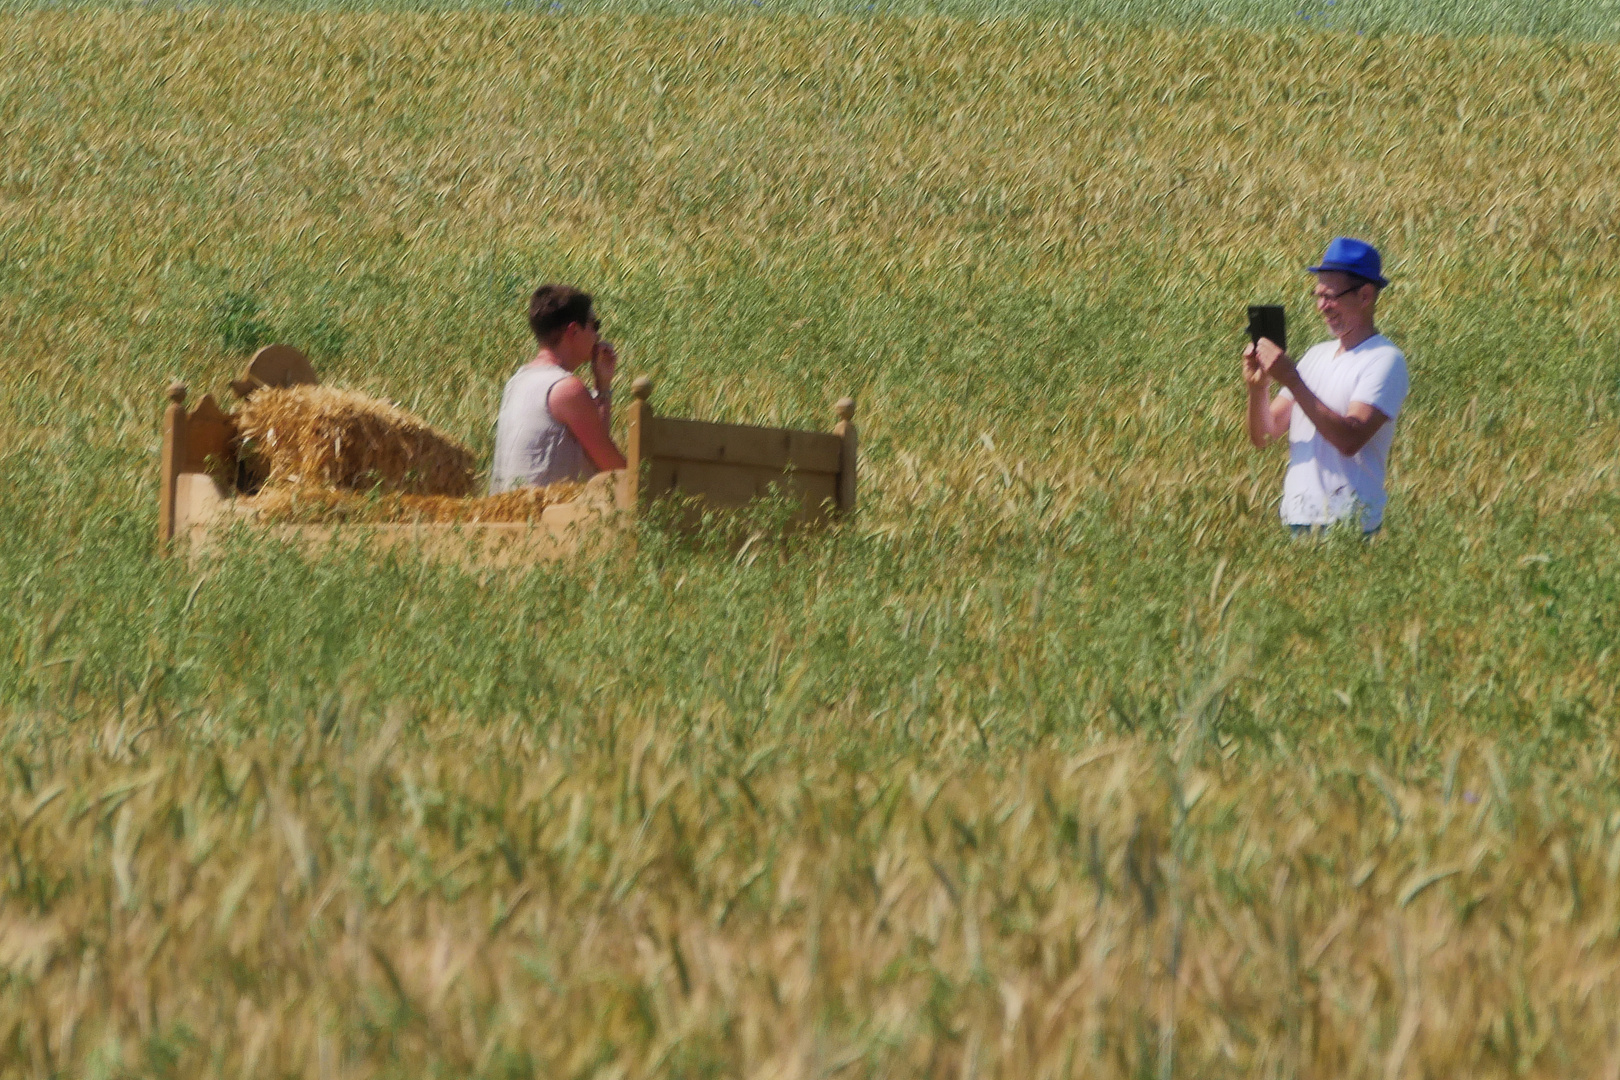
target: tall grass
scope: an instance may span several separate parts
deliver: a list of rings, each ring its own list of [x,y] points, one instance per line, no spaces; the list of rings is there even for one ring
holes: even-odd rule
[[[1377,767],[1307,750],[1288,762],[1254,763],[1242,749],[1186,739],[1176,760],[1131,741],[1104,743],[1081,755],[1000,754],[993,764],[946,752],[870,769],[847,726],[800,727],[768,715],[745,744],[719,715],[676,735],[661,718],[607,712],[548,736],[525,723],[443,725],[372,719],[365,704],[345,699],[278,740],[214,741],[107,721],[38,732],[55,758],[16,780],[2,819],[11,851],[0,961],[6,965],[4,1075],[889,1076],[1242,1076],[1601,1075],[1613,1060],[1620,858],[1605,763],[1518,787],[1489,745],[1453,755],[1436,785],[1408,786]]]
[[[1617,49],[1605,44],[1156,29],[1030,21],[274,14],[230,11],[22,13],[0,19],[0,328],[10,365],[0,386],[1,694],[8,802],[0,810],[0,1075],[802,1075],[1598,1074],[1613,1055],[1615,513]],[[861,402],[863,511],[830,534],[705,548],[647,529],[634,545],[581,564],[485,574],[338,549],[309,561],[247,534],[227,556],[191,566],[153,552],[157,415],[170,377],[219,391],[256,340],[304,342],[329,380],[393,398],[487,453],[500,383],[525,352],[522,298],[543,279],[593,288],[628,373],[653,374],[659,409],[748,422],[827,426],[836,396]],[[1409,351],[1415,388],[1397,435],[1388,526],[1377,542],[1290,543],[1274,520],[1281,461],[1245,448],[1235,359],[1245,303],[1284,301],[1308,340],[1305,265],[1338,232],[1378,241],[1393,265],[1383,325]]]
[[[1322,0],[234,0],[223,7],[269,13],[496,13],[544,16],[689,17],[693,16],[850,18],[865,21],[897,18],[938,17],[995,21],[1033,19],[1122,25],[1352,33],[1357,35],[1428,34],[1475,37],[1516,36],[1613,41],[1620,33],[1620,0]],[[0,0],[0,12],[101,11],[151,12],[157,0]],[[160,9],[185,10],[185,0],[169,0]]]

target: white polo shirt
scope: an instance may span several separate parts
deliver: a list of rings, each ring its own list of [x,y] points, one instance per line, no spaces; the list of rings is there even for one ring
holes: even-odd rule
[[[1285,477],[1280,517],[1288,525],[1327,525],[1359,511],[1361,528],[1367,532],[1380,526],[1387,498],[1385,487],[1386,464],[1395,433],[1396,418],[1410,387],[1404,353],[1385,337],[1377,333],[1354,348],[1344,352],[1336,339],[1314,345],[1297,364],[1302,382],[1330,409],[1344,416],[1353,402],[1368,404],[1390,418],[1357,454],[1346,457],[1325,440],[1300,408],[1292,409],[1289,434],[1290,463]],[[1292,394],[1284,389],[1280,395],[1292,400]]]

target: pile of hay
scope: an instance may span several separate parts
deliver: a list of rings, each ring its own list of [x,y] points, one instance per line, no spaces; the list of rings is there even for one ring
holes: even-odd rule
[[[491,496],[463,498],[381,492],[361,493],[307,485],[270,486],[249,501],[261,522],[287,524],[307,524],[510,523],[536,521],[547,506],[574,500],[584,488],[584,484],[564,481],[545,487],[526,487]]]
[[[261,388],[244,402],[237,413],[240,453],[247,466],[265,485],[301,489],[324,488],[431,496],[462,496],[472,491],[474,455],[454,440],[394,405],[359,393],[315,385]]]

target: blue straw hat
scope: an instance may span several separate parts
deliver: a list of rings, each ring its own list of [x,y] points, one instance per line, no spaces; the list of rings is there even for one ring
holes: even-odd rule
[[[1345,237],[1336,237],[1327,246],[1320,265],[1308,267],[1308,272],[1336,271],[1350,274],[1369,280],[1381,288],[1389,284],[1381,271],[1381,257],[1376,248],[1361,240]]]

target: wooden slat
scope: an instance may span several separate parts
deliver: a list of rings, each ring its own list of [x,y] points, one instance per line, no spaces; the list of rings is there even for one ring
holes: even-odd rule
[[[210,459],[216,459],[216,475],[234,475],[236,460],[232,444],[234,439],[234,421],[218,407],[211,395],[205,395],[188,415],[184,425],[185,435],[183,452],[177,454],[177,472],[207,472],[211,470]]]
[[[759,467],[781,471],[790,467],[799,472],[836,474],[840,471],[843,443],[838,436],[823,432],[755,427],[659,417],[642,436],[642,455],[658,460],[668,459],[690,462],[710,462]]]
[[[205,527],[224,506],[225,497],[212,477],[204,473],[186,472],[176,478],[174,501],[174,535],[190,535],[191,531],[199,527]]]
[[[774,469],[725,463],[681,461],[660,458],[648,468],[646,494],[653,497],[672,493],[700,497],[709,509],[741,507],[756,498],[770,495],[773,483],[783,495],[798,500],[804,508],[795,516],[801,520],[821,517],[825,512],[822,503],[828,501],[835,505],[838,493],[836,474],[799,471],[787,473]]]
[[[230,384],[238,397],[246,398],[259,388],[318,384],[318,378],[308,358],[296,348],[280,343],[262,347],[254,354],[242,376]]]

